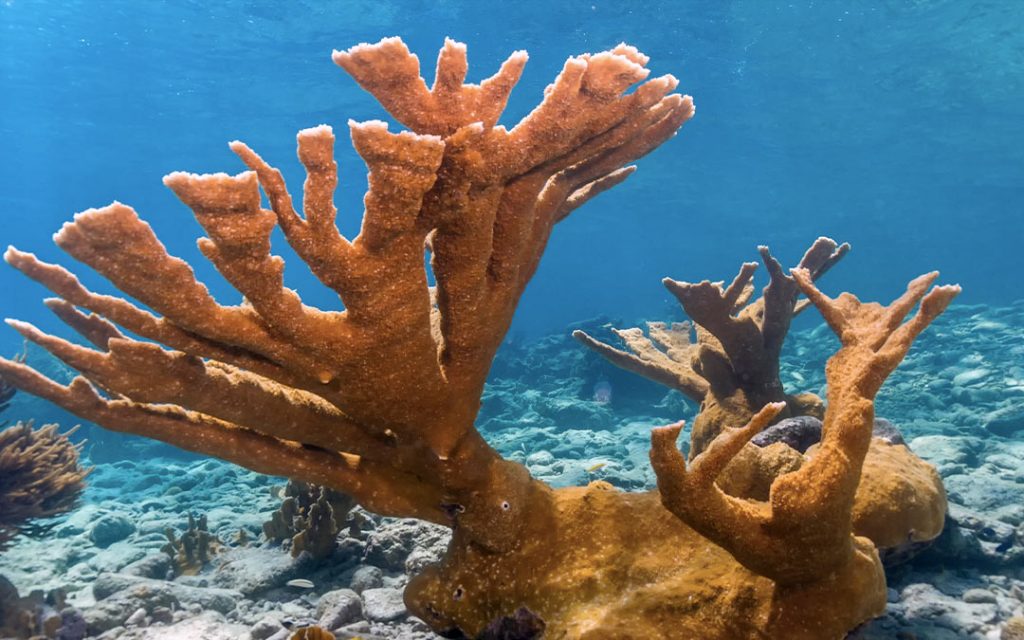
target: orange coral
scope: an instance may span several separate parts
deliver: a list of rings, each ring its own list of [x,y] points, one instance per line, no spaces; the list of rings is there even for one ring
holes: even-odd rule
[[[56,235],[57,244],[153,311],[85,289],[70,272],[12,248],[6,260],[59,295],[48,306],[97,348],[89,350],[17,321],[11,325],[83,374],[65,387],[16,362],[0,359],[0,370],[13,384],[112,429],[145,435],[248,467],[342,490],[371,510],[451,524],[454,537],[444,561],[419,575],[405,592],[409,608],[441,633],[473,635],[528,608],[551,637],[838,638],[884,606],[884,581],[872,543],[851,535],[851,493],[857,486],[874,381],[880,384],[911,339],[953,292],[946,288],[924,299],[923,314],[878,346],[863,323],[903,318],[904,302],[879,316],[874,306],[851,307],[846,297],[833,304],[812,288],[809,274],[798,269],[783,296],[782,316],[796,304],[797,282],[842,332],[845,345],[829,375],[840,382],[825,422],[829,433],[821,452],[797,471],[775,479],[769,506],[736,501],[716,491],[713,477],[777,405],[772,405],[747,429],[725,430],[687,470],[674,445],[675,428],[655,432],[652,456],[664,490],[630,495],[601,484],[555,491],[491,449],[472,427],[488,368],[555,224],[584,202],[629,177],[632,162],[669,138],[694,113],[691,99],[671,93],[677,82],[670,76],[647,80],[647,57],[627,45],[569,59],[538,107],[510,130],[496,123],[527,58],[515,52],[491,80],[467,85],[465,46],[446,41],[431,89],[420,77],[418,59],[394,38],[336,53],[333,58],[412,132],[390,133],[382,122],[349,123],[353,144],[370,169],[362,228],[355,239],[343,238],[335,226],[333,132],[324,125],[298,133],[298,157],[308,173],[300,216],[279,172],[243,143],[230,144],[250,170],[237,176],[172,173],[164,181],[191,209],[207,233],[199,248],[245,299],[237,307],[218,304],[184,261],[171,257],[135,211],[119,203],[79,214]],[[345,311],[316,310],[283,285],[283,261],[269,252],[275,225],[314,274],[338,295]],[[815,470],[835,471],[833,480],[801,495],[792,491]],[[725,527],[708,520],[704,506],[727,518]],[[271,210],[261,208],[259,188],[267,195]],[[429,287],[425,253],[437,285]],[[775,492],[792,500],[777,505]]]

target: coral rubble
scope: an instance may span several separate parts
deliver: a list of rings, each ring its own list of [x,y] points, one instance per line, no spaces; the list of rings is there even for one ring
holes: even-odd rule
[[[854,497],[871,440],[873,396],[918,334],[956,294],[956,287],[931,287],[935,275],[919,278],[891,307],[861,303],[847,293],[832,301],[812,281],[839,257],[834,245],[785,276],[773,261],[775,296],[766,295],[757,335],[716,336],[729,360],[713,359],[724,382],[748,368],[759,383],[769,382],[773,359],[801,290],[822,312],[844,344],[827,366],[830,385],[821,446],[798,470],[771,478],[770,501],[726,495],[714,482],[760,427],[803,400],[777,397],[782,389],[740,388],[753,412],[742,420],[724,410],[688,464],[674,445],[681,425],[655,430],[651,457],[661,491],[626,494],[604,483],[554,490],[489,447],[473,427],[487,371],[555,224],[584,202],[629,177],[630,163],[671,137],[694,112],[691,100],[675,94],[672,76],[647,80],[647,57],[629,46],[569,59],[538,107],[510,130],[496,123],[527,59],[517,51],[482,85],[466,85],[466,47],[448,40],[440,53],[433,88],[420,78],[418,61],[396,37],[334,53],[334,60],[412,132],[390,133],[382,122],[349,123],[353,144],[370,169],[362,229],[354,240],[339,235],[332,198],[337,182],[332,130],[324,125],[298,133],[298,155],[308,174],[300,217],[279,172],[240,141],[230,145],[250,170],[237,176],[172,173],[164,180],[208,232],[199,249],[245,298],[238,307],[218,304],[184,261],[171,256],[133,209],[119,203],[80,213],[56,235],[57,244],[153,311],[87,290],[69,271],[11,247],[7,261],[60,296],[47,304],[96,348],[84,348],[14,320],[12,326],[83,374],[64,387],[21,363],[0,359],[0,372],[16,386],[112,429],[140,434],[248,467],[344,491],[369,510],[450,525],[454,531],[446,556],[412,580],[404,593],[408,609],[448,637],[476,636],[517,617],[553,637],[837,638],[884,609],[885,584],[875,545],[852,531]],[[275,225],[314,274],[340,297],[344,312],[311,308],[282,283],[283,261],[269,252]],[[729,290],[705,284],[678,290],[717,317],[727,317],[748,288],[742,274]],[[736,352],[759,341],[762,352]],[[429,254],[434,286],[423,264]],[[272,209],[261,208],[260,187]],[[902,322],[919,301],[917,316]]]

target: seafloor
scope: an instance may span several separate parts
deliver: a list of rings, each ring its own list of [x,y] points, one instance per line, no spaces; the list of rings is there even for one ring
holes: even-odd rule
[[[63,589],[87,621],[89,637],[130,639],[283,640],[292,629],[318,622],[343,638],[436,638],[405,610],[400,592],[409,575],[444,551],[447,530],[410,520],[388,520],[366,514],[361,523],[339,536],[334,556],[318,563],[303,555],[294,561],[287,550],[262,538],[262,524],[279,505],[280,479],[260,476],[218,461],[182,456],[163,446],[87,428],[86,461],[94,466],[82,505],[41,537],[21,540],[0,558],[0,572],[21,591]],[[946,531],[932,546],[908,562],[890,569],[888,613],[860,632],[859,639],[941,640],[999,638],[1002,622],[1024,612],[1024,364],[1024,301],[1004,307],[954,305],[929,328],[879,396],[876,414],[898,424],[913,451],[938,467],[950,497]],[[478,425],[504,456],[524,462],[535,475],[554,484],[581,484],[598,478],[628,489],[650,488],[654,480],[647,459],[649,427],[692,416],[694,410],[681,396],[613,368],[572,341],[567,333],[538,340],[509,340],[496,359]],[[823,365],[837,344],[825,325],[792,333],[782,359],[782,379],[790,390],[823,392]],[[171,559],[162,552],[167,527],[182,531],[189,513],[205,515],[223,547],[199,573],[168,580]],[[25,418],[37,401],[22,397],[5,418]],[[52,371],[56,365],[33,351],[34,364]],[[604,319],[584,324],[600,336]],[[299,577],[313,585],[288,586]],[[239,530],[245,530],[248,542],[239,543]]]

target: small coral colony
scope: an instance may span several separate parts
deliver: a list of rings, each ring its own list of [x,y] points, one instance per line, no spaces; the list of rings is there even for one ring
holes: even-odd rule
[[[618,366],[679,391],[700,405],[685,456],[678,446],[683,423],[653,429],[649,454],[658,489],[627,493],[601,482],[555,489],[496,452],[473,427],[489,367],[554,227],[580,205],[629,178],[636,160],[674,136],[695,111],[672,75],[648,78],[647,57],[631,46],[570,58],[534,110],[510,129],[496,124],[528,58],[516,51],[482,84],[466,84],[466,47],[449,39],[440,51],[434,84],[427,87],[416,59],[398,37],[333,53],[333,60],[408,130],[393,133],[383,121],[349,122],[351,142],[368,167],[369,182],[360,234],[346,239],[335,226],[335,131],[323,125],[298,132],[298,158],[307,173],[300,213],[280,171],[241,141],[229,145],[247,169],[234,175],[173,173],[163,179],[205,230],[199,249],[245,298],[239,306],[219,304],[184,261],[169,254],[135,209],[119,203],[79,213],[55,235],[56,244],[122,290],[124,298],[91,292],[67,269],[11,247],[6,262],[54,293],[46,305],[85,340],[73,343],[16,320],[10,325],[80,374],[64,386],[17,359],[0,361],[7,386],[44,398],[91,422],[309,484],[312,504],[337,499],[383,515],[422,519],[452,528],[451,542],[441,562],[425,567],[405,588],[406,607],[444,637],[837,639],[884,611],[887,593],[883,562],[939,535],[947,502],[938,474],[874,419],[873,398],[915,339],[960,291],[957,286],[935,286],[937,273],[922,275],[888,306],[822,292],[815,281],[845,257],[850,246],[820,237],[788,271],[762,246],[759,253],[770,283],[758,293],[752,284],[758,262],[743,263],[731,283],[663,281],[691,321],[617,330],[623,349],[577,331],[577,339]],[[70,508],[85,479],[74,447],[52,427],[18,426],[0,435],[0,544],[35,520]],[[778,359],[792,319],[813,305],[841,341],[827,365],[827,398],[783,390]],[[275,226],[312,273],[339,297],[338,311],[313,308],[282,283],[283,260],[270,252]],[[189,535],[168,545],[186,563],[205,526],[190,523]],[[281,538],[295,534],[284,521],[272,525]],[[428,282],[423,255],[429,254],[435,285]],[[309,627],[296,636],[322,637]],[[520,635],[494,635],[513,627]]]

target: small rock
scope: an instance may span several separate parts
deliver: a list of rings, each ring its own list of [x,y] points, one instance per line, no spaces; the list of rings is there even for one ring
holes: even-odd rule
[[[1012,437],[1016,434],[1024,429],[1024,407],[1010,407],[992,412],[987,415],[984,425],[986,430],[995,435],[1003,437]]]
[[[171,609],[166,607],[155,607],[151,614],[151,618],[153,623],[171,624],[173,621],[173,613]]]
[[[986,589],[980,588],[974,588],[965,591],[962,597],[962,601],[969,603],[996,603],[997,601],[995,594]]]
[[[119,572],[124,574],[146,578],[159,579],[166,579],[171,569],[172,558],[164,552],[157,552],[148,555],[123,567]]]
[[[89,535],[90,540],[98,547],[105,548],[116,542],[125,539],[135,531],[135,526],[129,519],[122,515],[118,514],[109,514],[102,517],[94,523],[90,530]]]
[[[137,626],[141,626],[144,624],[146,617],[146,612],[145,608],[141,607],[134,611],[124,622],[124,626],[128,627]]]
[[[279,621],[273,617],[267,617],[262,619],[250,628],[249,632],[252,640],[266,640],[282,630],[283,628]]]
[[[375,566],[369,565],[365,565],[358,568],[354,573],[349,585],[353,591],[359,594],[368,589],[380,587],[383,585],[383,573],[381,569]]]
[[[356,636],[367,634],[371,632],[371,626],[369,622],[365,620],[363,620],[347,625],[334,631],[341,633],[343,637]]]
[[[372,621],[383,622],[395,621],[407,615],[407,610],[405,606],[402,592],[398,589],[386,588],[374,588],[365,590],[362,594],[363,610],[367,619]]]
[[[323,594],[318,601],[316,615],[319,621],[319,626],[331,631],[361,619],[363,611],[362,601],[357,593],[350,589],[338,589]]]

